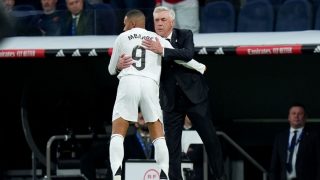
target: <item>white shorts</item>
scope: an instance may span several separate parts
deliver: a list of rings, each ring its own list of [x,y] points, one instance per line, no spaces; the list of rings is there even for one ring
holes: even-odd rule
[[[149,78],[140,76],[128,75],[130,76],[125,76],[120,79],[117,91],[117,95],[113,111],[112,122],[120,117],[128,121],[137,122],[138,118],[138,107],[140,107],[142,115],[143,115],[145,122],[154,122],[159,119],[163,123],[162,116],[162,111],[160,106],[159,97],[159,87],[157,83],[153,80]]]

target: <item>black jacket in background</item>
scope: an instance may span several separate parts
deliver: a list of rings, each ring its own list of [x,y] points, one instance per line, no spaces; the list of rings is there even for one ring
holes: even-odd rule
[[[303,133],[301,137],[299,148],[297,154],[296,167],[295,167],[297,175],[297,180],[320,180],[320,142],[319,135],[315,132],[313,132],[306,128],[304,128]],[[286,180],[286,169],[287,153],[289,138],[289,130],[287,130],[277,135],[274,143],[271,163],[270,174],[270,180]]]

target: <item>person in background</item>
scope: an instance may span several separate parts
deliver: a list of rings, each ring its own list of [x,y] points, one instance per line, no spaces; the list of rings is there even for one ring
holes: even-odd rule
[[[180,29],[188,29],[192,30],[193,33],[199,33],[200,26],[199,9],[199,4],[198,0],[156,0],[156,6],[160,6],[161,5],[169,8],[174,10],[176,17],[175,24],[175,28]]]
[[[276,136],[273,148],[270,171],[270,180],[320,180],[320,142],[319,135],[315,132],[311,131],[306,125],[307,119],[307,113],[305,107],[299,103],[295,103],[290,106],[288,116],[289,128]]]
[[[3,3],[5,12],[9,13],[13,11],[13,7],[15,6],[15,0],[3,0]]]
[[[92,10],[90,7],[90,5],[83,0],[66,0],[66,5],[68,10],[62,22],[61,33],[61,35],[69,35],[73,36],[78,35],[93,35],[95,34],[94,25],[94,15]]]
[[[61,34],[60,30],[61,24],[61,18],[62,20],[61,14],[62,13],[57,10],[56,11],[57,1],[58,0],[41,0],[42,10],[43,8],[43,14],[40,15],[38,21],[38,28],[43,36],[57,36]]]

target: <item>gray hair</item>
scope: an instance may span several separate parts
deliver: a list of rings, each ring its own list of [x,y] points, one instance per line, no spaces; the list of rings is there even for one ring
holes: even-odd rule
[[[160,12],[167,11],[169,12],[169,16],[174,20],[175,20],[175,12],[170,8],[163,6],[159,6],[155,8],[153,12],[153,16],[155,16],[155,14]]]

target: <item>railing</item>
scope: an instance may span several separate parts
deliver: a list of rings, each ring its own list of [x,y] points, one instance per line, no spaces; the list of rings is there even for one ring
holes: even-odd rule
[[[70,139],[71,139],[71,136],[72,135],[54,135],[56,136],[52,136],[47,142],[46,149],[46,174],[45,179],[47,180],[51,180],[52,177],[51,172],[51,145],[52,145],[54,141],[58,140],[62,140],[66,141]],[[87,134],[85,135],[75,135],[72,138],[77,139],[92,139],[94,136],[91,134]],[[106,135],[97,135],[97,138],[105,138],[108,136]],[[81,175],[83,179],[88,179],[85,176]]]
[[[263,180],[267,180],[267,170],[264,168],[253,158],[240,146],[232,139],[225,133],[221,131],[216,131],[217,135],[222,137],[226,140],[241,153],[244,157],[256,167],[263,173]]]

